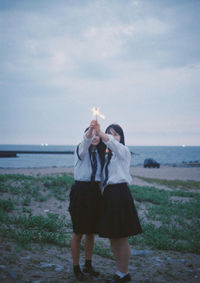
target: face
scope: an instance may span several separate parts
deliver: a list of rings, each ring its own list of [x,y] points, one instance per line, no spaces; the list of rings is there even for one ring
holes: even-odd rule
[[[100,141],[100,137],[96,135],[96,131],[93,131],[93,137],[92,144],[93,146],[97,146],[98,145]]]
[[[119,143],[121,139],[121,138],[119,134],[112,128],[109,130],[109,134],[111,134]]]

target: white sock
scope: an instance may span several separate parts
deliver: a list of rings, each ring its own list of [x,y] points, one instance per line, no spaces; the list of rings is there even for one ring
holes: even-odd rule
[[[127,273],[123,273],[117,270],[116,272],[116,276],[117,275],[121,278],[122,278],[128,274],[128,271]]]

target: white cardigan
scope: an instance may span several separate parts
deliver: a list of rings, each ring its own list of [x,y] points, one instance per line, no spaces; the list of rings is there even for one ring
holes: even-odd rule
[[[74,177],[75,181],[83,181],[90,182],[91,178],[92,170],[91,162],[88,149],[92,142],[93,137],[91,138],[87,138],[86,133],[85,133],[82,141],[75,150],[74,156],[75,154],[74,161]],[[100,159],[98,153],[96,154],[97,158],[97,170],[95,178],[95,181],[101,182],[101,168]]]
[[[132,180],[130,173],[131,154],[129,148],[116,140],[114,138],[112,135],[108,135],[109,139],[107,142],[104,142],[107,146],[112,152],[112,157],[108,166],[108,180],[106,185],[113,184],[123,183],[127,183],[130,184]],[[105,179],[105,169],[106,163],[105,163],[103,171],[103,179]]]

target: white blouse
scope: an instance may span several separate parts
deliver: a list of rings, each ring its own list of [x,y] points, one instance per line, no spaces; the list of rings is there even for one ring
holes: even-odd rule
[[[130,172],[131,154],[129,148],[116,140],[115,139],[112,135],[108,135],[109,139],[107,142],[104,142],[107,146],[112,152],[112,156],[110,162],[108,166],[108,180],[106,184],[106,186],[110,184],[125,183],[131,184],[132,178]],[[106,161],[104,166],[103,173],[103,179],[105,179],[105,171]]]
[[[74,167],[74,177],[75,181],[83,181],[90,182],[92,173],[92,169],[91,162],[88,150],[92,142],[93,138],[87,138],[86,134],[88,133],[86,132],[83,137],[83,139],[81,143],[79,144],[75,150]],[[100,159],[97,151],[96,149],[97,165],[97,169],[95,179],[95,181],[101,182],[101,168]]]

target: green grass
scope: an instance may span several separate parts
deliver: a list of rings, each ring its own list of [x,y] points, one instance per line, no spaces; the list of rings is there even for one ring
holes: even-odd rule
[[[142,219],[142,225],[143,233],[136,237],[132,237],[129,241],[133,244],[138,244],[144,247],[148,246],[153,249],[166,250],[170,250],[186,252],[191,252],[200,254],[200,208],[200,194],[196,193],[177,190],[172,191],[168,191],[151,187],[147,187],[131,186],[131,191],[136,201],[145,204],[145,218]],[[178,201],[173,201],[172,196],[185,197],[190,198],[185,202],[180,200]]]
[[[56,244],[60,246],[67,246],[66,238],[67,240],[65,227],[66,225],[64,220],[56,214],[49,214],[46,216],[39,215],[37,216],[31,216],[33,215],[15,217],[10,219],[11,223],[16,225],[18,229],[11,229],[11,235],[20,245],[24,246],[32,241],[42,243],[51,243]]]
[[[42,176],[36,177],[21,175],[13,174],[8,175],[0,175],[0,193],[8,192],[13,195],[25,196],[23,198],[32,198],[36,201],[40,201],[41,202],[46,200],[49,198],[54,197],[59,200],[66,201],[66,193],[70,188],[73,182],[73,178],[70,176],[64,174],[60,176]]]
[[[14,204],[12,200],[11,199],[5,200],[1,200],[0,198],[0,211],[3,212],[8,212],[14,210]]]
[[[62,209],[69,198],[69,194],[71,185],[74,181],[72,177],[65,174],[57,176],[39,176],[35,177],[20,175],[0,175],[0,234],[3,241],[10,239],[14,240],[19,247],[30,248],[32,243],[38,243],[42,244],[49,243],[59,246],[69,246],[72,233],[72,226],[71,221],[67,221],[61,214]],[[165,190],[152,187],[129,186],[136,202],[137,208],[140,216],[142,208],[143,209],[141,221],[143,233],[130,238],[130,244],[134,249],[136,245],[139,249],[145,248],[159,250],[170,250],[200,254],[200,194],[198,190],[190,192],[190,189],[200,188],[200,182],[186,181],[174,181],[162,180],[162,185],[165,184],[174,190]],[[112,259],[112,253],[109,247],[105,246],[103,242],[97,239],[95,242],[95,253]],[[48,213],[43,215],[39,212],[45,202],[52,198],[56,201],[57,213]],[[32,207],[40,207],[35,212],[33,216]],[[155,179],[149,179],[154,183]]]
[[[159,190],[159,195],[158,193],[158,189],[157,189],[153,187],[146,188],[146,187],[135,186],[131,186],[131,191],[135,199],[140,202],[150,202],[154,204],[166,204],[164,203],[168,202],[168,192],[163,190]]]
[[[138,176],[134,176],[137,178],[145,181],[146,182],[156,184],[163,185],[172,188],[189,189],[200,189],[200,182],[191,180],[184,181],[180,180],[168,180],[164,179],[150,178]]]
[[[73,178],[64,174],[60,176],[56,176],[34,177],[22,175],[16,175],[0,175],[0,196],[5,193],[9,193],[10,198],[6,200],[0,199],[0,222],[1,220],[0,233],[2,239],[6,240],[6,238],[14,239],[19,247],[30,247],[31,243],[35,242],[40,243],[50,243],[62,246],[69,245],[70,241],[71,229],[69,230],[70,225],[62,215],[49,213],[44,216],[40,214],[38,215],[32,215],[32,211],[29,207],[31,203],[44,202],[53,197],[61,202],[66,201],[71,185],[73,182]]]
[[[24,206],[29,206],[31,202],[31,198],[27,196],[22,200],[21,204]]]
[[[49,214],[46,216],[39,215],[34,217],[30,212],[29,215],[23,215],[15,216],[4,213],[3,217],[1,217],[1,221],[3,221],[3,225],[1,225],[0,233],[3,239],[10,238],[15,240],[19,246],[24,247],[28,247],[31,242],[44,243],[50,243],[55,244],[59,246],[65,246],[69,245],[69,233],[67,229],[67,223],[64,218],[56,214]]]

